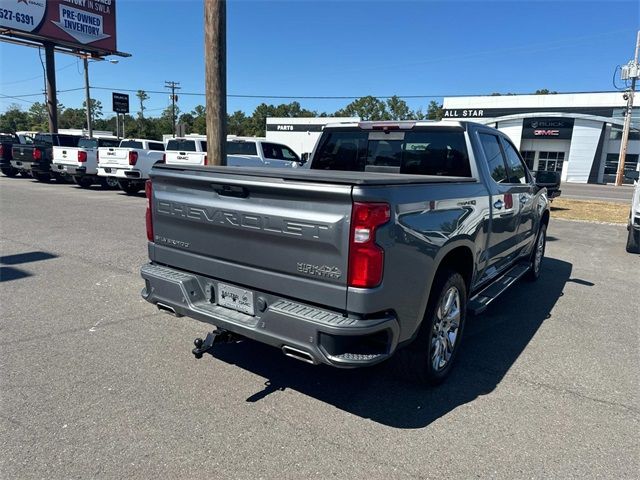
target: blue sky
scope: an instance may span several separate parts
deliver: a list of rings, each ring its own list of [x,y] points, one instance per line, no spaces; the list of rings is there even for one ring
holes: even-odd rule
[[[540,87],[560,91],[611,90],[614,67],[632,59],[636,32],[640,25],[640,3],[619,1],[453,1],[262,1],[230,0],[228,6],[228,94],[309,96],[458,95],[498,92],[532,92]],[[104,62],[90,64],[91,83],[95,86],[119,89],[162,91],[165,79],[181,82],[180,109],[185,112],[204,102],[204,97],[184,93],[204,93],[203,2],[194,0],[117,0],[118,48],[133,55],[115,65]],[[5,95],[39,94],[43,89],[42,69],[36,49],[0,43],[0,94]],[[57,86],[59,90],[83,87],[82,65],[74,57],[56,54]],[[282,103],[294,100],[228,98],[228,111],[243,110],[250,114],[258,103]],[[350,100],[299,99],[303,107],[331,112],[347,104]],[[169,104],[168,94],[151,92],[147,114],[156,115]],[[81,107],[84,93],[80,90],[58,95],[66,107]],[[0,111],[15,102],[28,109],[31,101],[42,101],[42,94],[19,101],[0,97]],[[109,114],[111,91],[93,89],[92,96],[103,102],[105,114]],[[407,100],[413,108],[425,107],[430,99]]]

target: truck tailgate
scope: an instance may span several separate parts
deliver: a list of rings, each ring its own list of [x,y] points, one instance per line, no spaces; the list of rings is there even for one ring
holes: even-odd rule
[[[78,159],[78,155],[80,151],[86,152],[86,150],[78,147],[53,147],[53,164],[77,165],[81,165]]]
[[[346,306],[348,255],[352,186],[287,180],[282,178],[269,178],[203,170],[154,168],[151,174],[153,185],[153,213],[154,243],[150,248],[152,260],[212,277],[220,280],[342,309]]]
[[[99,154],[100,166],[106,166],[110,165],[119,166],[129,166],[129,153],[132,149],[124,147],[123,148],[117,147],[100,147],[99,150]]]
[[[29,145],[14,145],[12,148],[12,156],[14,161],[31,162],[33,161],[33,153],[34,147]]]

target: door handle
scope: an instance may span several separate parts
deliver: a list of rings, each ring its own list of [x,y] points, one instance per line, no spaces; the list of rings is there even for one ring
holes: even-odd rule
[[[498,200],[493,204],[494,208],[495,208],[499,210],[503,208],[504,204],[505,203],[501,200]]]

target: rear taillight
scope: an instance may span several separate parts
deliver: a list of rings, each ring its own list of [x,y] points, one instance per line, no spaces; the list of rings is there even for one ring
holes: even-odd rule
[[[350,239],[348,277],[348,283],[349,287],[370,288],[378,286],[382,282],[384,259],[384,250],[375,243],[375,234],[378,227],[388,222],[390,218],[390,206],[385,203],[367,203],[355,202],[353,206]]]
[[[129,151],[128,154],[128,159],[129,165],[134,166],[136,165],[138,158],[138,153],[134,151]]]
[[[2,144],[0,144],[0,156],[3,156],[4,154],[4,148]]]
[[[35,148],[32,153],[32,156],[34,160],[40,160],[42,157],[42,152],[40,149],[36,148]]]
[[[208,157],[206,154],[204,157],[204,165],[207,166],[208,164]]]
[[[152,183],[150,179],[145,182],[145,192],[148,203],[146,211],[146,227],[147,237],[148,241],[153,242],[154,240],[154,236],[152,218]]]
[[[100,160],[99,157],[99,151],[96,151],[96,161],[98,164]]]
[[[83,151],[78,151],[78,162],[82,163],[87,162],[87,152]]]

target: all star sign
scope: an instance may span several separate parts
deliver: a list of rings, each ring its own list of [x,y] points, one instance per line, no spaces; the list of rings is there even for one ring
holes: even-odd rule
[[[95,51],[102,54],[116,51],[116,0],[0,0],[0,30],[5,35],[52,42],[61,45],[88,51]]]

